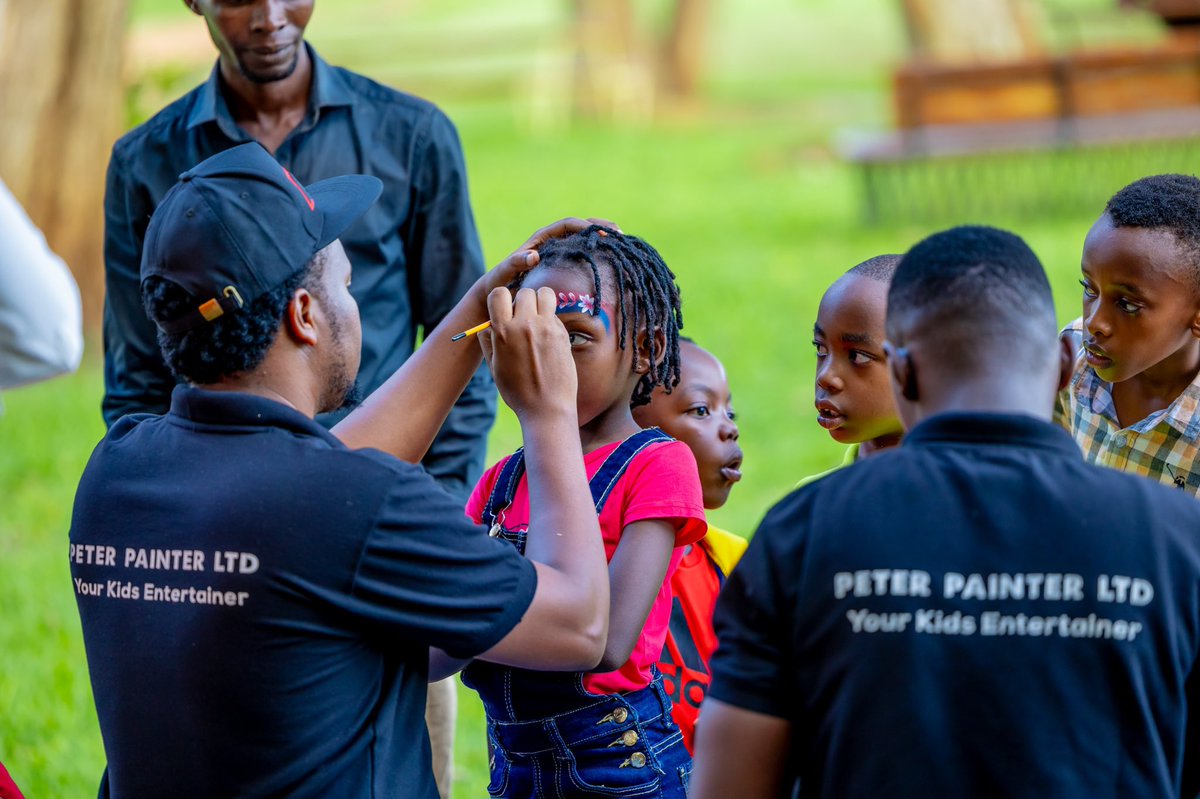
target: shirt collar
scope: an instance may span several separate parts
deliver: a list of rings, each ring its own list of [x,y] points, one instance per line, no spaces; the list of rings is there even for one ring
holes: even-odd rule
[[[1154,413],[1130,426],[1135,432],[1144,433],[1161,423],[1165,423],[1172,427],[1184,437],[1193,440],[1200,438],[1200,372],[1175,400],[1163,410]],[[1072,391],[1092,412],[1109,418],[1115,426],[1120,427],[1111,393],[1111,385],[1098,377],[1090,366],[1081,359],[1071,386]]]
[[[307,41],[303,44],[309,54],[313,68],[313,81],[308,110],[306,114],[306,123],[316,117],[323,108],[353,105],[353,96],[341,75],[319,56]],[[187,123],[188,129],[210,122],[217,122],[233,138],[231,131],[238,131],[243,139],[249,139],[236,125],[221,89],[219,58],[213,68],[207,81],[199,87]]]
[[[311,418],[284,404],[259,396],[240,392],[212,391],[185,385],[178,385],[173,389],[169,416],[192,423],[230,428],[281,428],[298,434],[320,438],[340,448],[344,447],[340,440]]]
[[[916,425],[902,440],[902,447],[947,444],[964,444],[1046,449],[1074,459],[1081,458],[1081,452],[1069,434],[1061,427],[1028,415],[973,412],[944,412],[931,417]]]

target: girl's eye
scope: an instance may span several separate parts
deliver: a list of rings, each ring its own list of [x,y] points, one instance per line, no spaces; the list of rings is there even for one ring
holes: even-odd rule
[[[727,412],[727,418],[731,421],[735,421],[737,417],[736,413],[731,407]]]
[[[1140,306],[1126,299],[1119,299],[1115,304],[1118,309],[1124,313],[1131,315],[1138,313]]]
[[[856,350],[852,350],[849,352],[848,359],[852,365],[864,365],[874,360],[871,356],[861,351]]]
[[[585,344],[590,340],[589,337],[584,334],[576,332],[569,332],[568,340],[571,346],[579,346]]]
[[[816,349],[816,354],[818,358],[822,358],[828,356],[828,349],[823,343],[816,341],[811,342]]]
[[[688,409],[687,413],[695,416],[698,418],[704,418],[710,415],[709,407],[701,405],[703,406],[696,406]]]
[[[1087,281],[1082,279],[1078,282],[1082,287],[1084,296],[1090,298],[1096,296],[1096,292],[1094,290]]]

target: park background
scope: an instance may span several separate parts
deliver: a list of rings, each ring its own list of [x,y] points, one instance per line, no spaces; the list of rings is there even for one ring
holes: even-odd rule
[[[326,59],[439,103],[458,125],[466,153],[475,213],[489,263],[494,263],[539,225],[564,215],[605,215],[659,248],[682,287],[686,331],[727,365],[746,454],[745,478],[714,522],[749,537],[765,511],[801,477],[839,463],[842,452],[814,422],[812,322],[823,289],[848,267],[878,253],[902,252],[927,233],[951,223],[983,222],[1010,227],[1025,236],[1048,268],[1063,321],[1077,315],[1079,254],[1084,235],[1112,191],[1139,175],[1137,163],[1115,166],[1080,155],[1070,170],[1048,159],[1022,170],[1021,177],[978,184],[932,179],[919,191],[945,195],[941,215],[925,221],[864,225],[860,175],[838,155],[837,143],[851,130],[887,130],[892,124],[889,72],[908,55],[904,24],[898,0],[712,0],[701,40],[699,81],[689,96],[652,100],[642,73],[616,73],[604,106],[584,116],[573,111],[570,4],[562,0],[319,0],[307,36]],[[67,562],[67,538],[74,487],[94,444],[101,436],[102,356],[94,273],[82,280],[90,306],[87,352],[78,374],[4,394],[0,428],[0,757],[30,798],[93,796],[104,763]],[[215,55],[203,24],[177,0],[132,0],[128,7],[118,129],[127,130],[207,77]],[[1057,0],[1057,10],[1077,16],[1082,39],[1149,41],[1162,34],[1157,20],[1101,0]],[[462,687],[455,795],[484,796],[486,758],[479,702]],[[1081,163],[1089,178],[1089,200],[1055,212],[1030,214],[1008,197],[1078,177]],[[671,2],[635,2],[638,34],[653,40],[670,24]],[[514,418],[503,410],[489,443],[493,460],[520,443]],[[35,77],[43,66],[30,62],[9,67]],[[1153,166],[1192,173],[1192,162]]]

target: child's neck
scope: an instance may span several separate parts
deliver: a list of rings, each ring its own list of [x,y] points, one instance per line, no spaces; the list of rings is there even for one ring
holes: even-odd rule
[[[608,410],[580,427],[581,444],[585,455],[606,445],[622,441],[641,429],[633,418],[629,405],[625,403],[622,407],[616,407]]]
[[[895,433],[885,435],[859,444],[858,459],[866,458],[888,449],[893,448],[899,445],[903,436],[903,430]]]
[[[1123,428],[1128,427],[1167,407],[1177,399],[1200,372],[1200,340],[1196,340],[1151,368],[1122,382],[1113,384],[1111,391],[1119,425]]]

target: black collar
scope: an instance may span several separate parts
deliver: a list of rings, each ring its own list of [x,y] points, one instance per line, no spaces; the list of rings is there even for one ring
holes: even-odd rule
[[[919,447],[952,444],[981,445],[1044,449],[1066,457],[1081,458],[1081,451],[1068,432],[1055,424],[1022,414],[970,412],[944,412],[922,421],[905,436],[901,445]]]
[[[263,397],[245,393],[207,390],[185,385],[177,385],[173,390],[168,420],[175,422],[181,422],[189,426],[200,425],[224,429],[231,432],[248,428],[281,428],[302,435],[318,437],[338,447],[344,446],[337,438],[313,419],[286,405]]]

